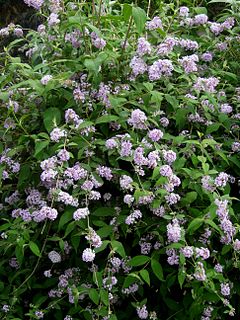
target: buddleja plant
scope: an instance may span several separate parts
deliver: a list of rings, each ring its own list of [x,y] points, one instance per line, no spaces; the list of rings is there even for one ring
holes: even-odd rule
[[[45,20],[36,30],[24,30],[13,24],[0,30],[1,38],[13,35],[17,38],[1,53],[1,155],[0,159],[1,181],[1,283],[1,319],[112,319],[223,319],[240,314],[238,301],[240,293],[238,277],[240,244],[239,235],[239,197],[238,180],[240,171],[239,112],[240,91],[233,49],[239,45],[239,28],[232,13],[217,22],[209,22],[206,9],[202,7],[190,8],[164,4],[159,14],[149,18],[144,9],[134,5],[102,2],[98,3],[24,0],[28,5],[34,7]],[[20,53],[12,57],[13,49]]]

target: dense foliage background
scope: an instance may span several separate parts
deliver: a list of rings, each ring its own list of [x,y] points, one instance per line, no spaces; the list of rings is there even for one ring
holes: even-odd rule
[[[237,319],[240,315],[239,255],[240,251],[239,210],[240,143],[239,139],[240,103],[239,66],[239,32],[240,10],[238,1],[225,1],[224,5],[216,6],[216,2],[153,2],[132,3],[113,1],[98,1],[25,0],[18,5],[27,5],[34,20],[33,24],[21,26],[18,18],[0,29],[2,51],[0,57],[0,99],[1,103],[0,126],[1,220],[0,229],[0,289],[1,319],[112,319]]]

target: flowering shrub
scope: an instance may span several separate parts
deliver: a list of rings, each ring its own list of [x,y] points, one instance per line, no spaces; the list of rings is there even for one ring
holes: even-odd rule
[[[1,153],[0,160],[1,182],[1,283],[1,319],[136,319],[226,319],[230,316],[240,315],[239,301],[240,289],[238,275],[240,250],[238,184],[240,172],[239,110],[240,100],[238,52],[239,42],[238,12],[230,11],[216,22],[208,20],[206,8],[191,8],[165,5],[162,11],[151,20],[142,8],[133,5],[102,2],[98,5],[78,1],[65,3],[55,0],[24,0],[28,5],[38,10],[46,20],[37,30],[24,30],[13,24],[0,30],[0,37],[16,36],[1,56]],[[11,53],[17,49],[20,55],[12,57]]]

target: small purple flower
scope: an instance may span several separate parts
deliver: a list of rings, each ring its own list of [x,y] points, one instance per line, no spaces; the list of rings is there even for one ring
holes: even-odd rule
[[[201,78],[199,77],[195,83],[193,87],[197,90],[200,91],[204,91],[212,93],[215,92],[215,89],[219,82],[219,79],[218,79],[214,77],[205,78]]]
[[[58,14],[54,13],[53,14],[52,12],[48,18],[48,26],[51,27],[55,26],[60,23],[60,20],[57,18],[59,18]]]
[[[195,16],[194,19],[194,24],[197,25],[202,25],[207,23],[208,21],[208,16],[205,14],[199,14]]]
[[[150,65],[148,72],[149,76],[149,80],[152,81],[158,80],[163,76],[171,76],[174,69],[171,61],[167,59],[160,59],[156,61],[155,61],[151,67]]]
[[[180,250],[183,255],[187,258],[191,258],[193,256],[194,252],[193,247],[191,246],[187,246],[185,247],[180,249],[182,250]]]
[[[170,205],[176,204],[180,199],[180,196],[178,194],[171,192],[173,193],[169,193],[171,194],[165,196],[166,202]]]
[[[222,104],[220,108],[220,112],[227,114],[231,113],[233,110],[233,109],[229,104],[225,103],[226,104]]]
[[[126,157],[131,156],[132,152],[132,143],[129,141],[122,141],[121,144],[120,156],[122,157]]]
[[[99,166],[96,170],[100,177],[106,178],[105,179],[110,181],[113,178],[112,171],[111,169],[105,166]]]
[[[153,142],[156,142],[160,140],[163,136],[163,132],[161,130],[157,129],[152,129],[154,130],[149,131],[148,136]]]
[[[31,6],[37,10],[39,10],[42,6],[44,4],[44,0],[24,0],[25,3],[29,6]]]
[[[205,270],[202,262],[198,262],[196,266],[194,276],[196,280],[201,281],[205,281],[207,279]]]
[[[160,174],[165,177],[171,177],[173,173],[171,167],[168,165],[164,165],[160,167]]]
[[[144,129],[146,128],[146,124],[145,123],[147,120],[147,118],[144,112],[139,109],[135,109],[137,110],[132,111],[131,116],[128,120],[128,124],[129,124],[134,127],[132,128],[139,129]]]
[[[146,22],[146,29],[151,31],[152,30],[159,29],[157,28],[162,29],[163,29],[162,23],[161,19],[157,16],[156,16],[150,21]]]
[[[239,152],[240,150],[240,142],[236,142],[238,141],[234,142],[233,141],[232,147],[231,147],[233,152]]]
[[[229,175],[223,172],[221,172],[215,179],[214,184],[215,182],[216,187],[225,187],[228,181],[229,177]]]
[[[201,248],[196,248],[195,250],[196,254],[196,258],[200,257],[205,260],[206,258],[207,260],[210,256],[210,252],[207,248],[203,248],[203,247]]]
[[[201,55],[201,59],[206,62],[211,62],[213,58],[213,54],[210,52],[206,52]]]
[[[125,219],[125,223],[128,225],[134,224],[136,221],[137,220],[142,218],[142,214],[140,210],[135,210]]]
[[[167,225],[167,233],[168,241],[171,242],[178,242],[181,238],[181,228],[177,220],[175,218],[172,222]]]
[[[10,306],[6,304],[4,306],[3,304],[2,311],[6,313],[10,311]]]
[[[111,138],[107,140],[106,141],[105,145],[107,149],[111,150],[117,147],[118,145],[117,141],[115,140],[117,139]]]
[[[218,263],[214,266],[215,271],[219,273],[222,273],[223,271],[223,266]]]
[[[55,142],[59,142],[60,139],[64,137],[66,137],[67,133],[66,131],[59,128],[55,128],[51,131],[50,135],[50,139]]]
[[[43,319],[44,317],[44,313],[41,311],[35,311],[35,315],[37,318],[38,319]]]
[[[51,261],[53,263],[60,263],[62,259],[61,258],[60,254],[55,251],[52,251],[48,253],[48,257]]]
[[[14,32],[13,30],[14,35],[16,35],[18,37],[23,37],[23,32],[22,28],[14,28]]]
[[[224,296],[229,296],[230,294],[230,287],[228,283],[221,283],[220,287],[221,285],[221,294]]]
[[[132,195],[128,194],[124,196],[123,202],[130,206],[134,201],[134,197]]]
[[[179,15],[180,17],[184,17],[184,18],[188,17],[189,13],[189,8],[184,6],[181,6],[179,9]]]
[[[137,310],[137,314],[140,319],[147,319],[148,317],[148,312],[146,306],[146,305],[141,306],[143,307],[137,307],[136,312]]]
[[[61,162],[62,161],[68,161],[70,158],[70,154],[67,150],[63,149],[64,150],[60,150],[58,153],[58,156]]]
[[[141,57],[147,54],[150,54],[151,52],[151,46],[149,42],[144,38],[142,37],[141,36],[138,40],[137,54]]]
[[[130,66],[131,67],[133,76],[135,77],[139,75],[144,74],[147,70],[147,65],[144,61],[144,60],[138,57],[135,56],[131,59]]]
[[[87,248],[83,251],[82,256],[82,260],[85,262],[92,262],[95,258],[95,254],[94,250],[91,249],[91,248]]]

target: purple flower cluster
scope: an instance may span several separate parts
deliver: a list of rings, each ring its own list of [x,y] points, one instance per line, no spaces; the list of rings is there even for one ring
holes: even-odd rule
[[[154,81],[158,80],[162,77],[167,76],[167,77],[172,75],[172,71],[174,70],[173,64],[172,64],[171,60],[165,59],[160,59],[156,61],[155,61],[151,67],[150,65],[148,72],[150,81]]]
[[[36,9],[36,10],[40,10],[40,9],[44,3],[44,0],[24,0],[24,1],[27,5],[32,7]]]
[[[161,19],[157,16],[155,16],[152,20],[147,22],[146,25],[146,29],[150,31],[158,29],[163,29],[162,23]]]
[[[198,77],[197,80],[194,85],[194,89],[198,90],[199,91],[209,92],[211,93],[215,92],[216,87],[219,83],[219,79],[215,78],[216,77],[202,78]]]

